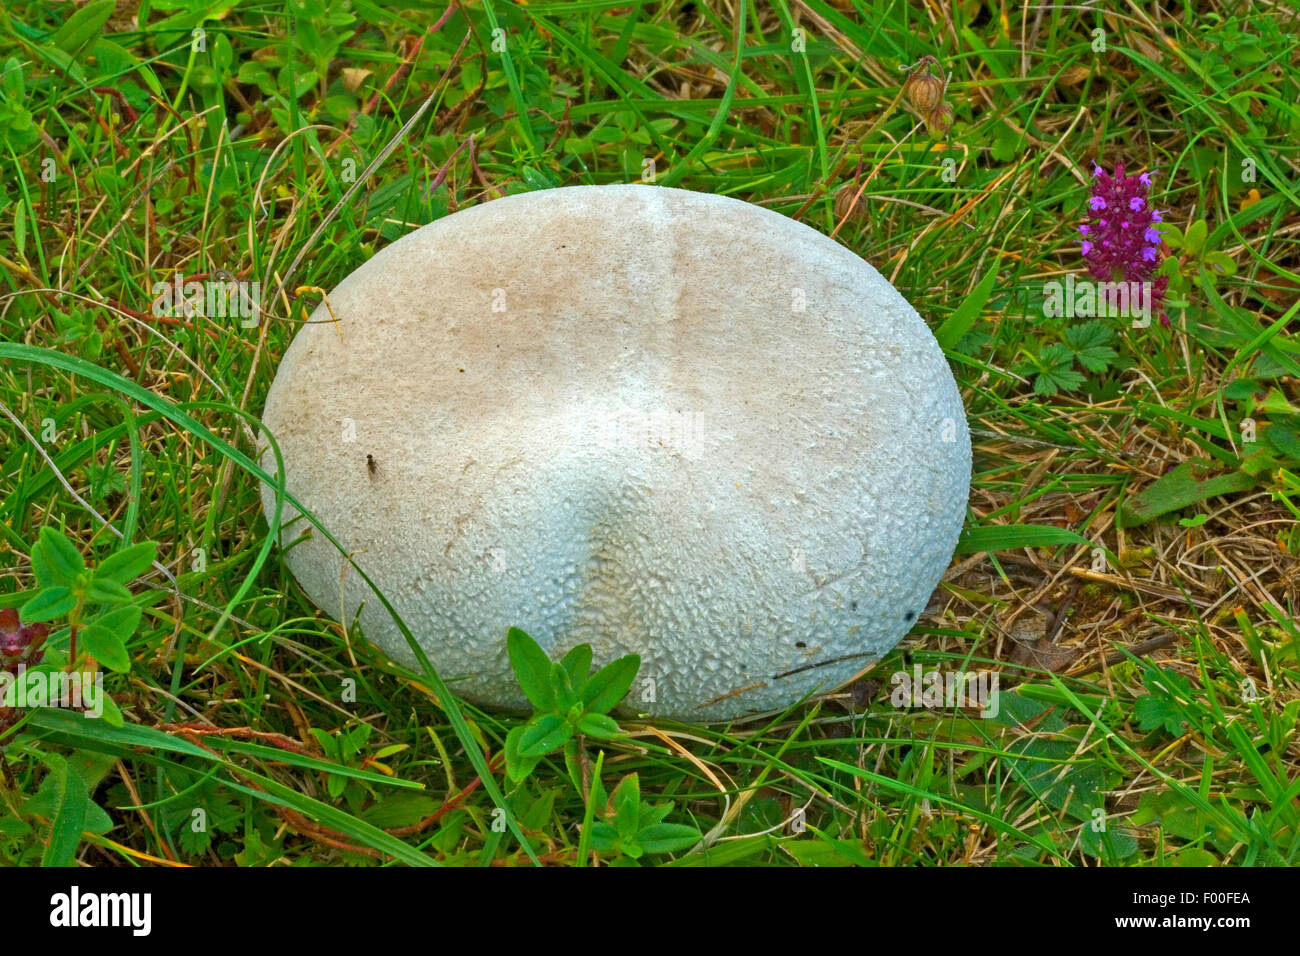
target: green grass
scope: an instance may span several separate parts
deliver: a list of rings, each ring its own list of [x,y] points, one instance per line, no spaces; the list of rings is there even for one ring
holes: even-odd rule
[[[648,850],[639,861],[676,865],[1277,865],[1300,859],[1300,563],[1300,338],[1300,123],[1296,7],[1216,3],[1133,5],[1105,14],[1070,8],[779,0],[775,3],[487,2],[446,5],[278,0],[55,3],[10,3],[0,19],[0,605],[18,608],[36,592],[30,553],[42,527],[62,528],[93,567],[129,541],[158,541],[160,566],[132,586],[144,619],[128,640],[129,670],[104,675],[122,725],[43,708],[0,715],[6,763],[0,861],[34,863],[312,865],[403,863],[607,865],[632,861],[594,826],[623,810],[703,834],[691,849]],[[889,277],[937,331],[962,390],[976,451],[964,542],[930,607],[901,646],[849,687],[778,714],[718,727],[622,718],[623,740],[585,740],[572,767],[556,752],[518,784],[505,775],[505,737],[524,720],[459,702],[429,667],[407,672],[308,601],[285,568],[260,505],[252,435],[280,354],[323,294],[380,248],[425,223],[503,194],[574,184],[638,181],[652,162],[657,182],[761,203],[835,237]],[[1083,272],[1078,243],[1092,160],[1158,172],[1152,195],[1173,226],[1169,326],[1106,321],[1106,360],[1046,387],[1059,347],[1092,340],[1080,321],[1042,316],[1043,283]],[[222,270],[262,285],[267,320],[251,330],[232,321],[154,316],[155,283]],[[913,667],[998,673],[1000,714],[890,706],[891,675]],[[930,54],[948,75],[953,128],[937,139],[908,104],[902,69]],[[1189,461],[1197,484],[1161,477]]]

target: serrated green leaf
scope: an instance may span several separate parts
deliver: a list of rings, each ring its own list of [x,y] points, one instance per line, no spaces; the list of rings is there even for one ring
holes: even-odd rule
[[[1098,373],[1105,371],[1118,354],[1109,344],[1114,338],[1114,331],[1104,323],[1097,319],[1067,328],[1062,334],[1063,342],[1073,354],[1073,358],[1091,372]]]
[[[1138,696],[1134,702],[1134,716],[1138,720],[1140,729],[1146,733],[1162,727],[1169,735],[1178,736],[1183,732],[1184,715],[1175,703],[1157,695],[1148,693]]]
[[[1096,346],[1076,353],[1076,358],[1085,369],[1096,374],[1106,371],[1117,356],[1116,350],[1106,346]]]
[[[1067,328],[1062,332],[1062,337],[1066,344],[1075,351],[1106,344],[1114,340],[1114,333],[1112,329],[1100,320],[1093,319]]]
[[[1063,343],[1057,342],[1044,346],[1039,353],[1038,360],[1039,367],[1048,368],[1058,366],[1069,366],[1073,359],[1073,354],[1070,348]]]
[[[182,823],[178,835],[178,842],[185,853],[192,856],[197,856],[207,852],[211,845],[212,839],[212,833],[209,827],[202,827],[196,830],[193,819],[186,818]]]
[[[1071,391],[1079,388],[1086,380],[1082,374],[1064,366],[1058,366],[1042,370],[1035,378],[1034,387],[1035,394],[1046,396],[1056,395],[1059,391]]]

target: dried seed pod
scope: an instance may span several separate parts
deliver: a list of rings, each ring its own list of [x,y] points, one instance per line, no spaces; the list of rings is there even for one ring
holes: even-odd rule
[[[904,94],[912,108],[924,117],[934,112],[942,102],[946,85],[944,80],[934,74],[927,63],[913,72],[904,83]]]
[[[860,218],[864,212],[864,205],[861,198],[856,197],[860,186],[855,182],[847,182],[837,190],[834,200],[834,214],[837,221]]]
[[[924,116],[928,132],[933,138],[938,139],[946,137],[954,121],[954,111],[948,103],[944,102],[932,112]]]

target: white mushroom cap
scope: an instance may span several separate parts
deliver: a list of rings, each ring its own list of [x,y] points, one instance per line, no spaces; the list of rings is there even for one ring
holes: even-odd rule
[[[471,700],[505,706],[523,705],[505,652],[507,627],[520,626],[557,658],[576,643],[591,643],[597,666],[625,653],[639,653],[643,667],[625,703],[639,710],[701,722],[789,704],[810,691],[833,689],[885,653],[906,634],[948,565],[964,518],[970,478],[970,443],[961,400],[943,354],[922,319],[874,268],[824,235],[779,214],[729,198],[649,185],[571,187],[510,196],[456,213],[394,242],[350,275],[328,297],[339,324],[321,307],[291,343],[268,396],[264,421],[284,452],[288,489],[328,527],[394,605],[444,678]],[[359,616],[366,636],[408,667],[414,659],[395,623],[320,534],[288,551],[285,559],[307,594],[325,611]],[[263,487],[263,507],[271,514],[274,492]]]

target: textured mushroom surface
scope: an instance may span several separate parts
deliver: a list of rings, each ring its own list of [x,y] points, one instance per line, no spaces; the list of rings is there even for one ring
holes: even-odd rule
[[[523,706],[505,651],[508,626],[526,630],[556,659],[576,643],[591,643],[597,666],[626,653],[640,654],[643,667],[624,704],[640,711],[703,722],[786,705],[810,692],[831,690],[867,667],[906,635],[950,560],[964,518],[970,479],[970,442],[961,400],[945,358],[923,320],[895,289],[861,258],[810,227],[742,201],[683,190],[631,185],[571,187],[510,196],[458,212],[396,241],[348,276],[328,295],[337,323],[322,305],[297,334],[283,359],[266,402],[264,423],[283,450],[288,490],[324,524],[392,602],[442,675],[462,695],[488,705]],[[358,615],[364,634],[396,660],[413,667],[414,657],[389,614],[319,532],[285,551],[288,565],[310,598],[329,614]],[[285,548],[309,523],[300,519],[282,531]],[[274,493],[263,486],[263,507],[272,514]]]

